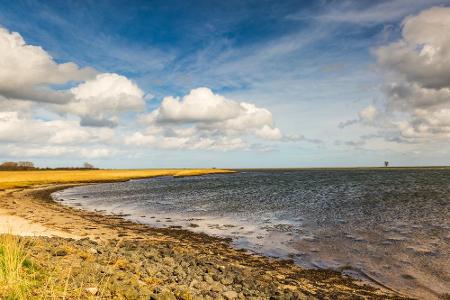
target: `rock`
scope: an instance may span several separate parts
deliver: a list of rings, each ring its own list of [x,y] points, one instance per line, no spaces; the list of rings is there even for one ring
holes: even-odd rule
[[[182,261],[180,264],[180,266],[184,268],[188,268],[190,266],[189,262],[185,261]]]
[[[95,296],[95,294],[96,296],[98,292],[98,288],[94,287],[90,287],[92,288],[86,288],[85,291],[91,295]]]
[[[179,267],[177,267],[173,270],[173,274],[174,276],[178,276],[182,278],[186,276],[186,274],[182,268],[178,266]]]
[[[221,292],[225,289],[224,288],[219,282],[214,282],[210,284],[210,290],[216,292]]]
[[[68,254],[66,250],[62,249],[58,249],[55,253],[54,255],[57,256],[66,256]]]
[[[238,293],[234,291],[225,291],[227,292],[223,292],[222,295],[225,299],[229,300],[233,300],[238,298]]]
[[[148,259],[153,259],[154,261],[157,257],[158,259],[159,254],[156,250],[152,249],[150,249],[145,252],[144,253],[144,257]]]
[[[204,281],[210,284],[212,284],[214,281],[212,277],[210,275],[206,274],[203,276]]]
[[[229,277],[225,277],[221,279],[220,282],[224,285],[228,285],[232,284],[234,280],[232,279],[234,278]]]
[[[173,266],[175,265],[175,261],[172,257],[168,256],[167,256],[163,258],[163,263],[167,265],[168,266]]]
[[[193,287],[197,285],[198,283],[199,282],[195,279],[193,279],[190,284],[189,287]]]
[[[94,248],[90,248],[89,247],[88,252],[95,255],[96,254],[98,254],[98,251]]]
[[[201,290],[205,291],[209,289],[209,284],[205,282],[201,281],[203,282],[197,282],[194,286],[197,290]]]
[[[177,300],[175,295],[171,292],[167,291],[164,291],[159,294],[152,294],[150,297],[151,300]]]

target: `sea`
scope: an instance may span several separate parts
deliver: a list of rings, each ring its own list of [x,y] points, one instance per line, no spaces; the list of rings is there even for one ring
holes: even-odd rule
[[[264,255],[292,260],[306,268],[327,268],[341,271],[346,274],[399,293],[421,299],[437,299],[450,293],[450,169],[409,168],[397,169],[377,169],[242,170],[234,174],[221,174],[179,178],[163,177],[79,186],[53,193],[53,198],[63,204],[82,209],[121,216],[150,226],[180,228],[222,237],[231,237],[233,246]]]

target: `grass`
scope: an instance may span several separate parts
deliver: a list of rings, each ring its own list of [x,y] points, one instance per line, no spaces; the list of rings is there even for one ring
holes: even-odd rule
[[[6,299],[28,299],[28,293],[34,282],[34,269],[32,264],[28,257],[25,246],[24,240],[17,236],[9,234],[0,235],[0,296]]]
[[[25,171],[0,171],[0,189],[6,189],[30,187],[35,185],[46,184],[69,183],[97,182],[110,181],[120,181],[134,179],[162,176],[173,176],[177,177],[190,176],[194,176],[218,173],[230,173],[235,171],[219,169],[149,169],[147,170],[59,170]]]
[[[52,250],[63,249],[67,252],[67,257],[60,257],[56,262],[52,257],[52,252],[42,251],[40,257],[38,266],[33,263],[33,256],[29,250],[30,247],[38,247],[38,249],[48,249],[52,246],[34,237],[25,238],[9,234],[0,235],[0,299],[11,300],[44,299],[85,299],[89,298],[102,299],[110,299],[102,296],[109,287],[109,279],[115,270],[124,268],[120,264],[112,262],[112,256],[106,263],[108,266],[109,272],[102,275],[100,280],[91,277],[99,271],[89,264],[95,258],[83,257],[83,250],[74,247],[68,244],[63,244]],[[90,297],[86,293],[86,289],[93,286],[98,288],[98,295]],[[70,258],[71,256],[78,257],[87,263],[83,266]],[[110,254],[115,254],[118,250],[119,242]],[[76,278],[72,269],[74,266],[76,269]]]

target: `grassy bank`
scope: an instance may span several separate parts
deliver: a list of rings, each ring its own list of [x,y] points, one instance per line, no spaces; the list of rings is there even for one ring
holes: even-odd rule
[[[177,177],[190,176],[194,176],[210,174],[231,173],[235,171],[219,169],[149,169],[147,170],[53,170],[31,171],[0,171],[0,189],[5,189],[29,187],[36,185],[66,183],[81,183],[94,182],[115,181],[162,176],[173,176]]]

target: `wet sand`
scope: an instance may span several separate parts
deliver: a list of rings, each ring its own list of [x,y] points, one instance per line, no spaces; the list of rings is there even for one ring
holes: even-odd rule
[[[111,273],[112,283],[116,282],[117,287],[123,286],[123,279],[133,288],[136,297],[153,294],[154,299],[160,299],[164,293],[170,293],[181,299],[179,288],[181,286],[197,299],[303,299],[406,299],[391,291],[378,289],[332,270],[310,270],[299,267],[289,260],[279,260],[257,255],[230,247],[230,240],[217,238],[176,228],[153,228],[125,220],[119,216],[109,216],[62,206],[51,199],[50,193],[75,185],[47,185],[24,189],[0,191],[0,205],[3,215],[14,216],[33,224],[49,229],[52,234],[74,237],[76,239],[46,238],[35,238],[41,242],[32,247],[33,257],[39,258],[43,249],[54,251],[62,243],[68,244],[74,249],[102,248],[101,253],[127,257],[127,265]],[[52,258],[52,265],[56,260],[67,263],[81,260],[80,255],[57,255]],[[93,260],[81,262],[92,266],[98,264],[99,271],[106,258],[96,254]],[[133,293],[110,287],[109,298],[119,298],[120,293]],[[141,279],[134,282],[126,280],[137,276]],[[156,279],[148,284],[144,282],[150,277]],[[150,265],[154,270],[147,270]],[[117,249],[117,244],[123,245]],[[95,278],[94,270],[91,275]]]

